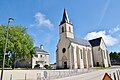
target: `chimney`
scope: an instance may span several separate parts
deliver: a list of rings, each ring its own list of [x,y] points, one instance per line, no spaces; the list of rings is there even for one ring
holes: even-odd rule
[[[40,45],[40,49],[42,49],[43,51],[44,48],[42,44]]]

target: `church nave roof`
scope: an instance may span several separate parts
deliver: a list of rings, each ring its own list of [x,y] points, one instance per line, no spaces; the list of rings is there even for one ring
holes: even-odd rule
[[[91,46],[91,44],[86,40],[78,38],[68,38],[69,41],[77,44],[87,46]]]

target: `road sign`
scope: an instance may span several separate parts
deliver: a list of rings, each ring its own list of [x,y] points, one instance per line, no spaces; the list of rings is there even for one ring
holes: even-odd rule
[[[112,80],[112,79],[106,72],[102,80]]]

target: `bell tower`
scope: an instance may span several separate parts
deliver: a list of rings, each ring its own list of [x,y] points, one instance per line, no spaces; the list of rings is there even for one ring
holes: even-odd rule
[[[60,38],[60,39],[65,38],[74,38],[73,29],[73,27],[69,20],[67,13],[68,12],[64,9],[63,17],[61,22],[59,26]]]

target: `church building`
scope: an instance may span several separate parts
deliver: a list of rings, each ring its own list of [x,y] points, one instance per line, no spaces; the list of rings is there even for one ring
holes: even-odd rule
[[[88,68],[93,67],[93,63],[92,48],[91,43],[90,45],[89,41],[77,38],[74,37],[73,25],[70,23],[66,10],[64,9],[63,17],[61,22],[59,26],[59,37],[60,35],[59,41],[57,45],[56,56],[56,67],[60,69],[75,69]]]
[[[59,69],[80,69],[85,68],[98,67],[102,66],[103,67],[110,67],[111,65],[109,54],[108,50],[107,49],[106,45],[102,37],[90,40],[89,41],[78,38],[75,38],[73,29],[73,25],[72,24],[69,20],[66,10],[64,8],[63,18],[62,16],[62,21],[60,22],[59,29],[59,41],[57,45],[56,56],[56,67]]]

